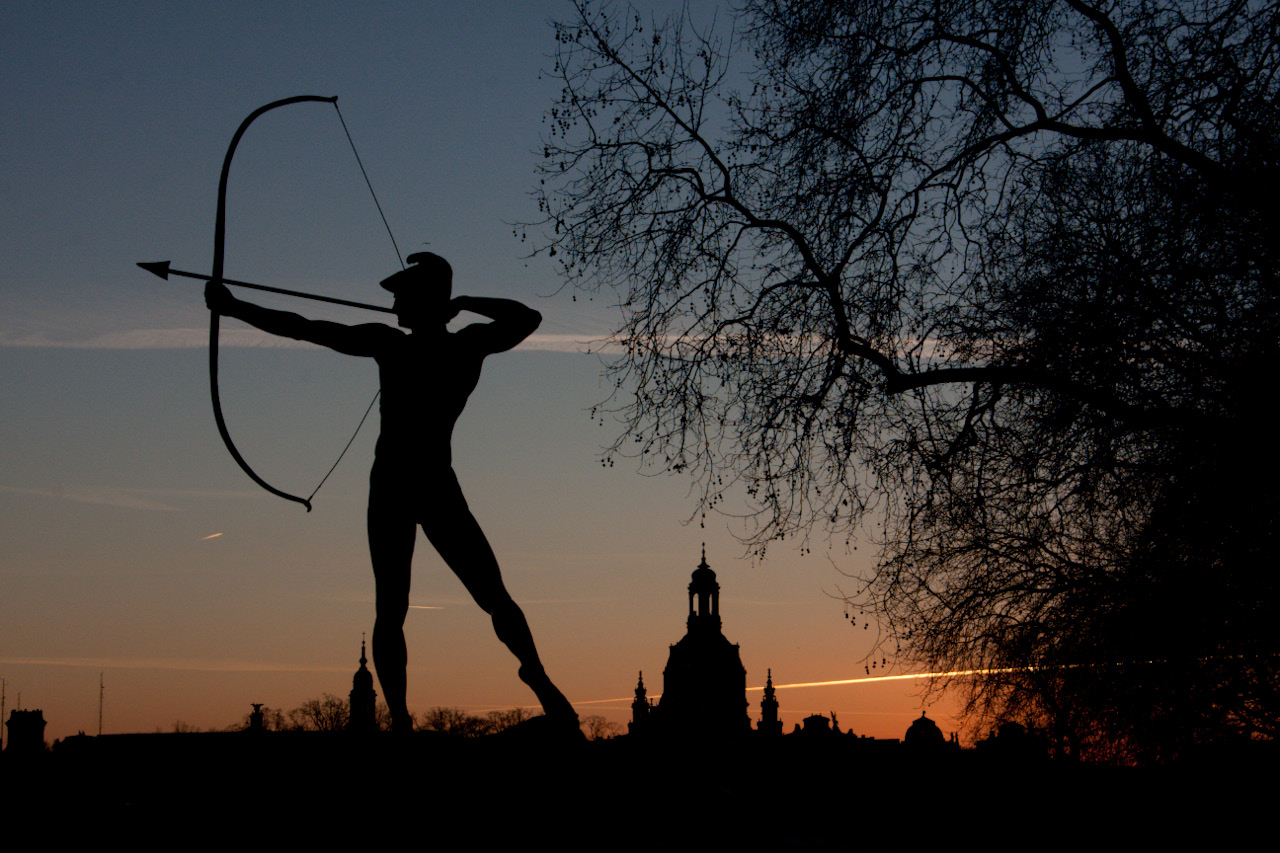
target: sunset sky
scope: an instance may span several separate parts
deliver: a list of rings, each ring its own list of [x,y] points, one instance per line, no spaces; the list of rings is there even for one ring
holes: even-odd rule
[[[863,677],[876,628],[850,627],[840,595],[875,554],[816,537],[808,555],[785,543],[753,561],[737,537],[751,530],[739,517],[694,518],[689,480],[641,474],[631,460],[602,467],[601,454],[620,427],[589,410],[607,397],[599,356],[584,353],[617,319],[609,298],[571,300],[544,259],[530,259],[512,224],[538,218],[532,197],[543,115],[559,90],[542,72],[555,45],[549,20],[570,10],[559,2],[427,3],[43,3],[9,0],[0,7],[3,282],[0,286],[0,671],[7,707],[43,708],[49,740],[97,728],[99,672],[106,682],[105,732],[231,725],[256,701],[287,710],[326,691],[345,696],[374,607],[363,519],[377,412],[317,497],[313,513],[261,491],[237,467],[219,440],[209,406],[206,308],[197,282],[151,277],[136,262],[171,260],[176,268],[209,272],[219,168],[232,132],[256,106],[297,94],[336,95],[403,254],[429,247],[453,263],[456,293],[521,299],[545,315],[540,332],[517,351],[491,359],[454,436],[455,467],[474,513],[490,537],[513,595],[524,607],[549,673],[583,714],[625,721],[638,670],[656,696],[669,645],[683,636],[687,585],[703,544],[720,584],[725,636],[740,646],[750,685],[820,682]],[[390,302],[376,282],[399,266],[332,106],[304,103],[271,112],[251,126],[232,164],[227,221],[226,276],[366,302]],[[308,494],[337,456],[378,387],[374,364],[271,338],[230,320],[223,326],[222,395],[230,430],[249,462],[275,486]],[[484,616],[420,535],[408,625],[410,710],[445,704],[478,712],[534,702]],[[779,695],[786,729],[809,713],[835,711],[843,729],[897,738],[926,705],[921,680],[884,683],[783,689]],[[378,316],[238,291],[245,298],[344,322],[368,322]],[[951,700],[926,706],[945,731],[957,729]],[[760,693],[747,694],[756,720]]]

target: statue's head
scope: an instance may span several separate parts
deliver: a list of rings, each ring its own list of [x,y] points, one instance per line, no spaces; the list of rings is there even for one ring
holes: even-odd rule
[[[453,317],[449,312],[452,278],[452,269],[445,259],[433,253],[422,252],[409,255],[407,259],[408,267],[380,281],[381,286],[396,296],[394,307],[401,326],[412,329],[425,323],[446,323]]]

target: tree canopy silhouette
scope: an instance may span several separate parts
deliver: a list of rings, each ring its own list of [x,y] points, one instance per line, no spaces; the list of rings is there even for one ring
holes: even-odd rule
[[[937,670],[988,670],[968,682],[972,709],[987,718],[1016,712],[1051,728],[1059,746],[1076,754],[1098,746],[1124,757],[1163,759],[1225,732],[1276,735],[1275,496],[1259,487],[1279,471],[1266,396],[1280,333],[1274,195],[1280,183],[1280,29],[1276,3],[1239,0],[989,0],[970,3],[750,0],[722,20],[648,22],[630,8],[575,3],[576,18],[558,24],[554,71],[564,88],[549,116],[539,197],[548,228],[539,250],[556,257],[573,288],[616,293],[624,317],[613,335],[614,406],[626,425],[612,450],[697,479],[704,511],[738,488],[756,507],[753,546],[825,532],[847,540],[870,529],[881,550],[877,569],[851,598],[884,620],[891,649]]]

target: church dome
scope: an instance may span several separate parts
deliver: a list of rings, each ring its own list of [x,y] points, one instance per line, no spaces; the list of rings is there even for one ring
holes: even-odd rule
[[[944,735],[936,723],[922,713],[921,717],[912,723],[905,735],[904,741],[907,745],[918,746],[933,746],[945,743]]]

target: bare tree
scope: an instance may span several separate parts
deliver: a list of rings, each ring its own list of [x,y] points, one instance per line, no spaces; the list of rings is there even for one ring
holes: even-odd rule
[[[532,718],[533,714],[528,708],[520,707],[515,707],[510,709],[488,712],[485,717],[488,733],[498,733],[514,727]]]
[[[521,724],[533,716],[529,708],[519,707],[503,710],[488,711],[484,716],[468,714],[460,709],[440,706],[436,706],[428,709],[420,714],[416,721],[417,727],[422,730],[439,732],[461,737],[479,737],[492,734],[496,734]]]
[[[416,721],[418,729],[439,732],[459,737],[480,737],[490,732],[491,722],[486,718],[468,714],[460,709],[440,706],[435,706],[423,712]]]
[[[389,708],[385,702],[378,701],[375,706],[375,723],[378,731],[392,731],[392,720]]]
[[[307,731],[338,732],[346,729],[349,710],[347,701],[336,695],[325,693],[321,698],[308,700],[298,707],[290,711],[288,715],[291,727],[298,730]]]
[[[622,730],[621,725],[600,715],[589,715],[582,719],[582,726],[588,739],[593,741],[598,740],[610,739],[619,735]]]
[[[1135,705],[1169,707],[1154,759],[1224,731],[1276,736],[1278,635],[1270,563],[1278,503],[1249,484],[1280,472],[1263,395],[1280,337],[1277,220],[1268,203],[1280,182],[1280,36],[1276,3],[1238,0],[1031,0],[970,3],[750,0],[731,20],[733,33],[683,16],[652,24],[629,8],[576,4],[577,19],[557,25],[556,71],[565,87],[550,115],[540,199],[549,231],[539,249],[558,258],[572,287],[615,292],[625,317],[613,336],[614,406],[626,428],[612,450],[697,479],[704,512],[738,490],[756,505],[754,547],[823,530],[849,541],[871,520],[882,558],[852,598],[885,620],[892,652],[942,670],[987,670],[970,681],[972,709],[984,718],[1019,711],[1049,725],[1068,751],[1141,739],[1155,718]]]

